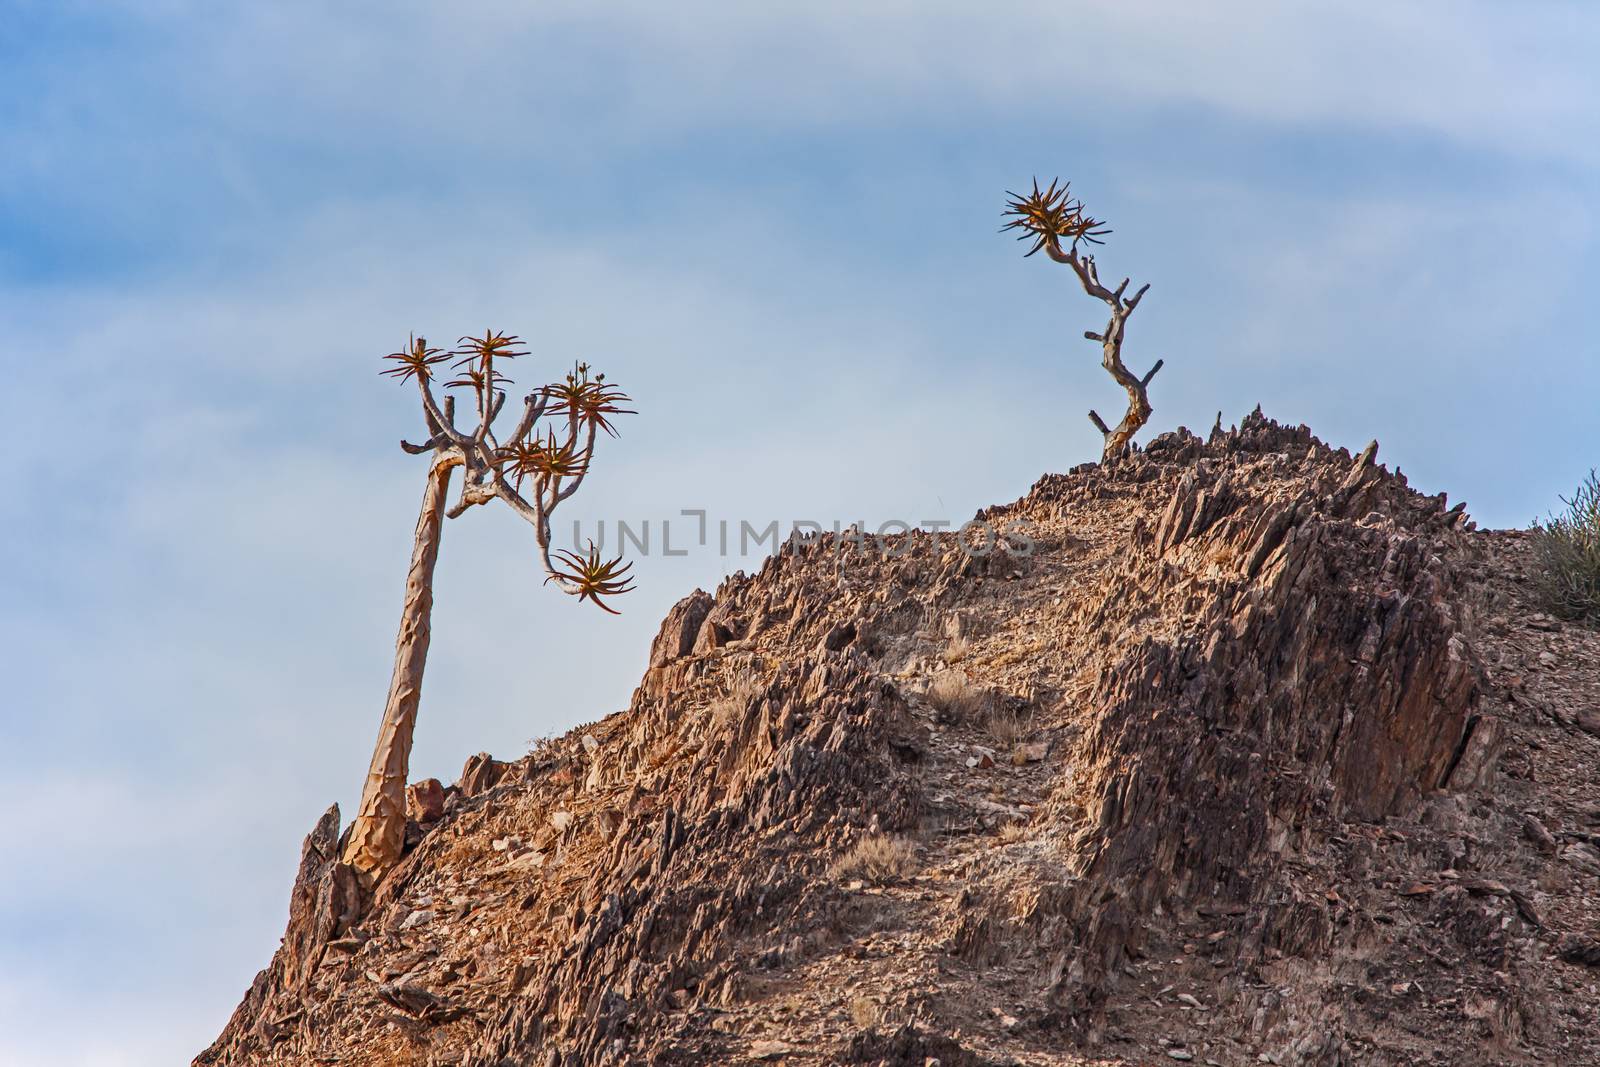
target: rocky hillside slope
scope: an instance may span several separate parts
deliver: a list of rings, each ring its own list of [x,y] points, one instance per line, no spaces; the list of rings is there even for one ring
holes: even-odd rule
[[[907,534],[886,554],[834,538],[788,547],[756,573],[684,599],[666,619],[630,708],[506,762],[476,757],[453,787],[416,786],[409,855],[368,897],[338,862],[339,812],[331,808],[307,839],[284,943],[200,1064],[592,1065],[639,1064],[1600,1064],[1600,636],[1538,616],[1523,599],[1529,547],[1520,533],[1474,531],[1461,509],[1411,491],[1399,474],[1256,415],[1232,432],[1165,435],[1120,464],[1046,476],[1020,502],[983,513],[993,524],[1025,523],[1008,551],[968,555],[951,535]]]

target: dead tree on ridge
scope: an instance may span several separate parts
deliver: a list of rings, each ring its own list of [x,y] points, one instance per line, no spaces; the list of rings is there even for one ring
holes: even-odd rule
[[[1010,194],[1005,217],[1015,216],[1002,229],[1021,229],[1018,240],[1034,240],[1027,257],[1043,249],[1054,261],[1072,267],[1086,293],[1103,302],[1110,308],[1110,319],[1104,332],[1085,331],[1085,338],[1102,343],[1102,364],[1128,395],[1127,413],[1113,429],[1092,409],[1087,414],[1104,438],[1103,461],[1111,460],[1126,451],[1135,433],[1148,422],[1152,411],[1146,392],[1151,381],[1164,364],[1159,359],[1143,377],[1136,377],[1124,364],[1121,353],[1126,323],[1149,287],[1148,282],[1130,297],[1124,295],[1130,281],[1125,277],[1113,291],[1101,283],[1093,256],[1079,251],[1079,243],[1102,244],[1101,237],[1111,232],[1102,222],[1087,215],[1082,202],[1069,196],[1069,183],[1052,182],[1042,191],[1035,179],[1031,195]]]
[[[598,430],[616,436],[609,417],[624,412],[625,395],[581,363],[562,382],[537,388],[526,396],[518,422],[501,444],[492,428],[507,398],[500,385],[510,383],[496,364],[524,355],[516,337],[488,330],[482,337],[464,337],[452,353],[429,347],[423,338],[412,338],[405,349],[385,357],[396,365],[383,373],[418,383],[428,438],[421,444],[400,443],[407,453],[432,457],[416,531],[390,690],[361,801],[343,860],[375,880],[399,861],[404,838],[409,761],[431,628],[432,587],[444,518],[456,518],[471,507],[498,498],[534,527],[538,556],[550,584],[615,614],[602,599],[631,589],[622,559],[602,560],[592,542],[587,554],[551,550],[551,512],[576,492],[591,467]],[[477,411],[472,425],[463,431],[455,423],[455,395],[436,399],[431,383],[436,365],[454,358],[459,375],[444,388],[466,390]],[[460,496],[446,508],[450,480],[456,467],[464,469]]]

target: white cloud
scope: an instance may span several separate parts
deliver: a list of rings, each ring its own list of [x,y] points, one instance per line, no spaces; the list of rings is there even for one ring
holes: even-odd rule
[[[1326,0],[1238,0],[1225,4],[1138,0],[1114,4],[1044,0],[978,7],[951,2],[657,3],[365,3],[334,5],[284,0],[272,4],[128,3],[113,21],[137,47],[111,51],[95,37],[53,55],[23,56],[14,76],[51,104],[20,111],[0,132],[9,164],[0,188],[81,200],[132,191],[145,209],[96,216],[110,232],[138,233],[153,217],[181,223],[196,201],[173,195],[172,170],[182,167],[200,200],[219,198],[230,206],[223,232],[280,223],[285,194],[310,168],[340,160],[316,196],[339,195],[338,178],[365,177],[364,202],[412,170],[450,174],[449,181],[514,187],[517,176],[603,164],[617,155],[670,147],[701,131],[738,129],[762,138],[811,129],[915,128],[932,122],[986,124],[1024,119],[1060,152],[1062,133],[1074,127],[1117,133],[1185,114],[1291,132],[1353,132],[1431,138],[1488,155],[1594,167],[1600,12],[1577,2],[1515,5],[1438,0],[1360,6]],[[106,25],[105,5],[78,5],[79,16]]]
[[[1357,7],[1337,2],[1137,0],[1116,4],[1046,1],[985,6],[946,2],[720,4],[469,3],[444,10],[428,5],[330,9],[272,4],[223,30],[221,56],[248,60],[216,75],[249,85],[248,98],[289,64],[313,63],[290,91],[355,118],[392,123],[448,114],[451,128],[525,147],[552,127],[570,131],[601,118],[645,136],[730,120],[779,127],[797,123],[854,124],[949,107],[976,118],[984,110],[1058,112],[1110,124],[1142,110],[1189,106],[1280,124],[1333,123],[1458,139],[1476,148],[1596,162],[1592,131],[1597,78],[1588,59],[1600,44],[1600,16],[1582,4],[1508,5],[1435,0]],[[307,15],[321,23],[315,36],[306,33]]]

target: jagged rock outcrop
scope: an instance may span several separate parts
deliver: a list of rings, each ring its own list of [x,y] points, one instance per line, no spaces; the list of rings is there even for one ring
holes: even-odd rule
[[[1129,643],[1100,670],[1089,698],[1094,709],[1076,779],[1062,786],[1093,827],[1074,851],[1077,880],[1064,989],[1079,1002],[1095,1002],[1152,908],[1178,900],[1217,907],[1254,904],[1274,865],[1301,851],[1295,839],[1329,832],[1343,818],[1373,821],[1414,810],[1423,794],[1444,787],[1477,719],[1477,674],[1451,608],[1461,591],[1428,534],[1445,535],[1453,525],[1391,484],[1384,513],[1365,526],[1357,521],[1379,503],[1360,476],[1372,468],[1369,450],[1346,477],[1337,463],[1275,486],[1249,467],[1291,466],[1290,456],[1317,452],[1311,436],[1253,419],[1220,462],[1201,456],[1195,439],[1161,439],[1151,451],[1195,454],[1154,529],[1137,524],[1104,597],[1090,608],[1094,627],[1115,627],[1132,607],[1166,611],[1169,629]],[[1043,483],[1029,499],[1036,504],[1100,492],[1094,479]],[[1248,936],[1256,945],[1284,935],[1277,925],[1301,919],[1268,911]],[[1383,515],[1411,519],[1402,527]]]
[[[301,862],[291,892],[289,918],[284,940],[268,968],[259,973],[219,1039],[194,1061],[199,1064],[249,1062],[251,1057],[271,1049],[302,1025],[305,1013],[302,997],[328,953],[345,950],[339,940],[361,916],[366,903],[356,871],[341,861],[340,810],[335,804],[323,814],[303,844]]]
[[[1004,536],[993,551],[972,552],[951,535],[793,540],[758,570],[684,599],[667,615],[630,708],[507,762],[474,756],[455,787],[421,790],[404,860],[364,899],[338,857],[336,809],[308,837],[285,943],[201,1064],[316,1063],[527,1065],[762,1063],[1021,1063],[1201,1061],[1293,1064],[1575,1062],[1600,1049],[1600,1029],[1563,1014],[1582,997],[1600,917],[1588,896],[1600,874],[1579,799],[1600,754],[1578,708],[1542,695],[1547,661],[1600,653],[1580,635],[1534,630],[1561,651],[1527,644],[1494,568],[1521,550],[1513,537],[1473,532],[1461,508],[1414,492],[1369,449],[1356,457],[1257,415],[1204,441],[1180,430],[1117,462],[1044,477],[1022,501],[979,514]],[[1600,702],[1600,672],[1575,666],[1567,679]]]

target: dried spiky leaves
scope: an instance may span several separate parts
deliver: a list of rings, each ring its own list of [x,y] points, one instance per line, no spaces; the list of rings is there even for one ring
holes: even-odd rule
[[[396,377],[403,382],[415,376],[425,379],[431,378],[433,366],[449,358],[448,354],[439,349],[428,347],[425,338],[408,336],[408,345],[403,349],[383,357],[387,361],[396,362],[396,366],[381,372],[383,375]]]
[[[479,393],[483,393],[485,377],[481,367],[461,369],[456,378],[446,383],[445,388],[470,388]],[[510,383],[511,379],[491,367],[490,374],[495,387]]]
[[[604,373],[591,377],[588,363],[578,363],[573,373],[568,374],[563,383],[545,387],[545,394],[556,403],[549,409],[549,415],[574,419],[586,425],[605,430],[612,437],[618,436],[607,416],[636,413],[619,405],[632,399],[619,389],[606,383]]]
[[[1082,202],[1070,197],[1070,184],[1053,179],[1047,188],[1041,190],[1035,177],[1031,193],[1025,196],[1007,191],[1009,199],[1004,216],[1013,217],[1001,230],[1021,229],[1018,240],[1033,240],[1033,245],[1025,255],[1030,256],[1047,247],[1059,253],[1062,240],[1068,240],[1073,248],[1081,241],[1097,244],[1104,243],[1099,239],[1112,231],[1102,222],[1087,215]]]
[[[519,337],[487,329],[483,336],[463,336],[457,348],[447,353],[427,346],[424,339],[411,336],[405,349],[383,357],[398,364],[381,373],[407,380],[415,376],[425,381],[432,379],[434,366],[455,356],[456,377],[444,384],[446,388],[469,388],[482,397],[487,385],[491,391],[512,381],[494,366],[495,360],[516,358],[528,354]],[[546,413],[618,436],[610,416],[636,413],[622,406],[632,399],[617,387],[606,382],[605,374],[592,374],[588,363],[578,363],[562,382],[542,387],[545,395],[551,402]]]
[[[558,580],[571,587],[581,600],[589,600],[608,613],[621,614],[603,603],[603,597],[620,595],[633,589],[628,573],[633,564],[624,564],[621,556],[603,561],[597,548],[591,540],[586,556],[570,551],[562,551],[555,554],[567,570],[559,569],[545,581]]]
[[[403,445],[413,454],[435,450],[451,451],[456,462],[466,465],[475,496],[466,492],[451,516],[494,495],[515,499],[521,513],[536,525],[549,580],[612,614],[620,614],[603,600],[632,591],[631,566],[619,558],[604,561],[591,541],[588,553],[556,552],[561,567],[551,563],[548,553],[548,512],[573,493],[589,468],[596,430],[617,436],[612,417],[635,412],[622,406],[631,398],[580,362],[563,382],[542,387],[528,398],[528,408],[512,443],[496,447],[488,432],[505,395],[493,396],[510,378],[500,373],[495,361],[527,355],[518,337],[489,329],[481,336],[462,337],[457,348],[449,353],[428,346],[422,338],[410,337],[406,348],[384,358],[396,364],[382,373],[405,380],[416,377],[421,384],[428,423],[434,434],[427,445]],[[445,388],[471,388],[478,396],[479,427],[471,439],[449,424],[454,410],[448,395],[441,411],[434,406],[431,384],[434,366],[453,357],[457,374]],[[535,479],[540,507],[536,512],[516,495],[528,478]],[[565,433],[550,427],[542,437],[532,426],[542,414],[562,421]]]
[[[529,353],[517,347],[522,343],[519,337],[487,329],[483,337],[463,336],[458,341],[458,346],[452,354],[460,357],[454,365],[458,367],[473,365],[481,366],[496,359],[512,359]]]
[[[501,450],[505,460],[503,472],[511,477],[518,489],[526,477],[579,478],[587,471],[589,456],[570,442],[558,442],[552,429],[545,438],[534,437],[513,443]]]
[[[446,384],[446,388],[470,388],[482,397],[487,386],[491,391],[503,384],[509,384],[510,379],[499,372],[494,366],[495,359],[512,359],[528,353],[519,348],[521,341],[517,336],[487,329],[482,337],[464,336],[459,339],[457,348],[449,354],[458,358],[452,365],[460,371],[458,377]]]

